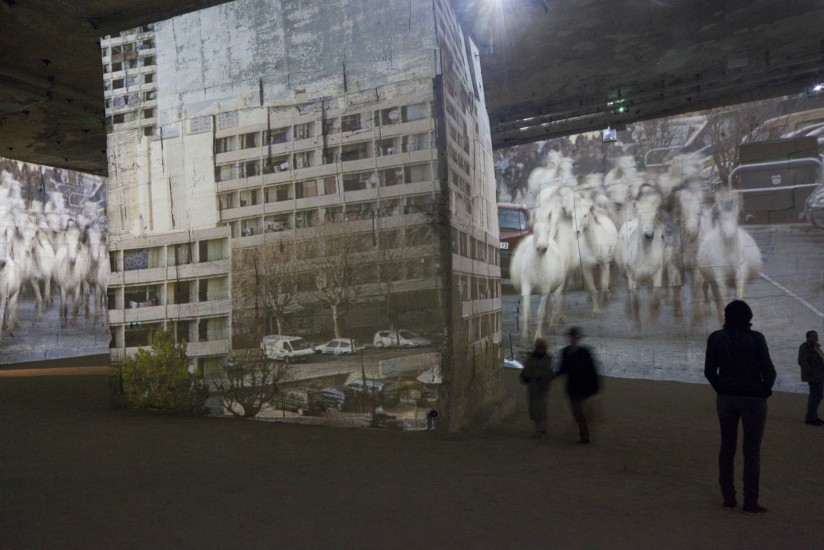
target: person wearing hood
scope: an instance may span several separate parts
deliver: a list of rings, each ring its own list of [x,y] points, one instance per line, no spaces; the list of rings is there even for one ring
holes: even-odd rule
[[[717,395],[716,406],[721,432],[721,446],[719,454],[719,482],[723,498],[723,506],[732,510],[737,504],[734,482],[734,467],[739,421],[743,427],[743,453],[744,457],[743,490],[744,502],[743,509],[744,513],[765,513],[767,509],[759,505],[760,450],[767,413],[767,399],[771,394],[776,375],[765,338],[760,332],[751,330],[752,311],[746,302],[736,299],[725,307],[725,322],[723,328],[710,334],[707,343],[704,373]]]
[[[520,374],[520,381],[527,386],[527,390],[529,417],[534,422],[534,438],[539,438],[546,434],[547,426],[547,419],[548,395],[551,381],[555,377],[551,367],[552,356],[547,353],[548,346],[546,341],[540,338],[535,341],[533,350],[526,359],[524,367]]]
[[[806,425],[819,426],[824,425],[824,421],[818,417],[818,409],[824,395],[824,355],[818,342],[818,333],[813,330],[806,332],[804,343],[800,345],[798,353],[798,363],[801,368],[801,380],[809,384],[809,394],[805,421]]]

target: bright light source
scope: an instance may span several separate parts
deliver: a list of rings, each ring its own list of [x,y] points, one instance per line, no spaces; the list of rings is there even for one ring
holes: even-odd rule
[[[824,83],[820,84],[817,84],[813,86],[813,91],[815,92],[819,92],[823,90],[824,90]]]

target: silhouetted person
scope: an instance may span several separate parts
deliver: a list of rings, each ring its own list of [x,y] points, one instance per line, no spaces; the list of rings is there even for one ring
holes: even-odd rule
[[[714,332],[708,337],[705,364],[705,375],[717,394],[717,410],[721,431],[721,446],[719,456],[719,479],[724,507],[733,508],[737,506],[736,494],[734,484],[734,461],[737,445],[738,425],[740,420],[743,427],[743,444],[744,466],[743,479],[744,513],[762,513],[768,511],[759,504],[760,449],[767,412],[767,399],[772,393],[772,387],[776,378],[776,371],[771,361],[767,344],[763,335],[750,329],[752,316],[751,308],[744,301],[736,300],[729,303],[724,310],[725,320],[723,329]]]
[[[599,380],[594,359],[592,353],[588,347],[579,345],[580,341],[584,336],[580,327],[574,326],[566,331],[570,344],[562,349],[560,353],[560,363],[557,375],[567,375],[567,382],[566,391],[571,403],[572,413],[578,425],[580,438],[579,443],[586,444],[590,443],[590,435],[587,416],[584,405],[586,400],[596,394],[599,389]]]
[[[801,368],[801,380],[809,384],[809,393],[805,423],[809,425],[820,426],[824,423],[818,416],[818,408],[824,396],[824,355],[818,341],[818,335],[816,331],[807,331],[806,340],[799,348],[798,357],[798,363]]]
[[[520,374],[520,381],[527,385],[527,389],[529,416],[534,424],[534,438],[539,438],[546,433],[547,425],[547,416],[548,394],[554,374],[551,367],[551,355],[547,353],[547,342],[542,339],[536,339],[533,350],[526,359],[524,368]]]

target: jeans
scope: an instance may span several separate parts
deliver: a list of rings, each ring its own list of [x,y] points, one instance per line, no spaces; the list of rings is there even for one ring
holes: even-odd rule
[[[724,395],[717,395],[717,410],[720,424],[722,441],[719,456],[719,481],[723,497],[727,501],[735,501],[734,472],[734,460],[736,451],[739,419],[743,427],[743,453],[744,457],[743,490],[745,504],[757,504],[759,496],[760,456],[760,448],[766,419],[767,405],[765,398]]]
[[[805,421],[815,421],[818,417],[818,408],[824,394],[824,383],[820,382],[808,382],[809,388],[809,394],[806,417]]]

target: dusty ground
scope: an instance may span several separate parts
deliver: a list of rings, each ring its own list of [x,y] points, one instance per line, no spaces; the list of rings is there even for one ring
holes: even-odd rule
[[[762,458],[762,502],[771,512],[759,517],[723,510],[715,479],[718,439],[712,391],[705,385],[643,380],[607,379],[603,396],[605,415],[590,446],[578,446],[560,384],[552,388],[550,436],[542,441],[532,441],[515,372],[507,372],[507,389],[519,398],[517,414],[503,425],[483,432],[457,435],[333,428],[214,418],[174,418],[110,410],[106,377],[96,374],[57,376],[53,370],[47,377],[0,376],[0,548],[10,548],[668,548],[820,548],[824,537],[824,429],[803,425],[804,395],[776,394],[771,400]]]

